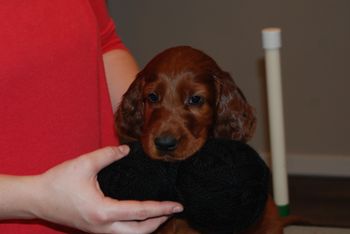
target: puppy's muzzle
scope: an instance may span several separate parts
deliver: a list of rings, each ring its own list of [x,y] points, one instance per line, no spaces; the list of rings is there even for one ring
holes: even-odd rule
[[[163,135],[165,136],[160,136],[155,138],[154,143],[157,149],[158,150],[164,152],[170,152],[176,150],[176,149],[178,145],[178,140],[174,137],[170,135]]]

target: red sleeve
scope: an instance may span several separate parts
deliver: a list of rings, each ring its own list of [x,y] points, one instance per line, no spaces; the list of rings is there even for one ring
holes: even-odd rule
[[[102,52],[104,53],[109,51],[113,49],[126,49],[126,48],[121,39],[117,34],[116,32],[116,28],[114,23],[108,12],[105,0],[90,0],[90,3],[95,14],[97,20],[100,33]]]

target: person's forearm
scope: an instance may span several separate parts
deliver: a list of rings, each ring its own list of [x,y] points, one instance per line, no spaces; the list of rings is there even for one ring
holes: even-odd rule
[[[35,218],[32,208],[33,205],[37,199],[36,196],[38,194],[36,190],[36,182],[35,176],[16,176],[0,175],[0,220],[9,219],[28,219]]]
[[[127,51],[122,49],[113,50],[108,52],[103,55],[103,58],[108,87],[111,99],[113,110],[115,112],[121,100],[122,95],[124,94],[129,86],[135,78],[138,71],[138,67],[134,59],[131,54]]]

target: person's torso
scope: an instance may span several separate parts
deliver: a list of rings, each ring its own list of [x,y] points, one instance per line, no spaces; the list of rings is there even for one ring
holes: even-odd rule
[[[118,140],[114,136],[112,112],[104,75],[97,22],[93,11],[88,1],[84,0],[11,0],[0,3],[0,174],[28,175],[41,173],[58,163],[109,144],[116,144]],[[0,223],[0,233],[55,233],[57,232],[37,224],[14,225],[10,222]]]

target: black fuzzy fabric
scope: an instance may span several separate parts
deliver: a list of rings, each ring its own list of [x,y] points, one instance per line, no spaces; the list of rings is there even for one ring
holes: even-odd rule
[[[257,221],[262,213],[266,203],[268,190],[269,170],[263,161],[255,151],[246,144],[236,141],[220,139],[213,139],[207,141],[200,151],[184,161],[174,162],[167,162],[152,160],[144,153],[139,142],[130,143],[131,150],[129,155],[103,169],[98,176],[100,187],[106,196],[123,200],[168,200],[177,201],[183,204],[185,209],[181,215],[194,227],[205,233],[235,233],[245,229]]]

